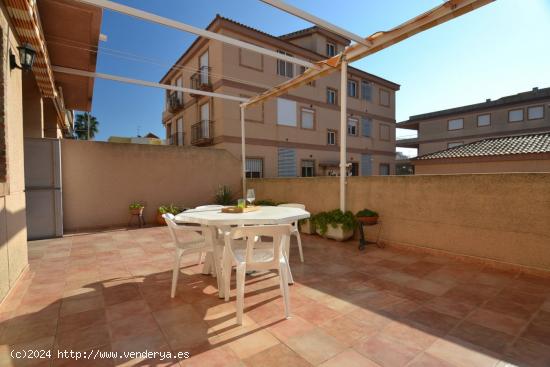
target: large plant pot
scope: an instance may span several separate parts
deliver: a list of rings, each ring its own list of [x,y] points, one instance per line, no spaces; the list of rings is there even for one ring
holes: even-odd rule
[[[372,225],[377,224],[379,216],[371,216],[369,217],[357,217],[357,220],[362,223],[368,225]]]
[[[316,230],[317,234],[318,234],[326,238],[333,239],[337,241],[344,241],[349,239],[353,237],[354,231],[352,230],[345,230],[343,229],[341,224],[337,224],[334,228],[330,223],[327,228],[327,232],[323,235],[321,234],[319,229]]]
[[[157,219],[157,224],[161,226],[166,226],[166,222],[164,218],[163,218],[161,213],[157,212],[157,216],[156,221]]]
[[[143,213],[144,207],[141,208],[131,209],[130,210],[130,214],[133,215],[142,215]]]
[[[306,234],[314,234],[316,233],[315,228],[315,226],[310,219],[305,219],[305,220],[299,223],[300,232]]]

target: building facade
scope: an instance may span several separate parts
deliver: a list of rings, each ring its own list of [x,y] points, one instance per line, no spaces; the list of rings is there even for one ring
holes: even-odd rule
[[[503,97],[495,101],[487,100],[486,102],[412,116],[407,120],[397,124],[397,128],[409,129],[417,131],[417,137],[410,139],[401,139],[397,141],[397,147],[418,149],[418,156],[444,150],[483,139],[513,135],[535,133],[550,131],[550,88],[539,89],[534,88],[530,91]]]
[[[340,74],[334,73],[282,96],[246,110],[247,176],[252,177],[280,177],[330,175],[338,175],[340,120],[339,94]],[[199,37],[160,81],[163,83],[243,97],[251,97],[285,81],[304,71],[302,67],[233,46]],[[347,128],[349,175],[382,175],[394,173],[395,150],[395,92],[399,89],[399,85],[350,66],[348,89],[348,124]],[[178,92],[168,92],[162,118],[168,142],[177,145],[210,146],[227,150],[239,158],[241,153],[240,110],[237,102]],[[327,31],[314,27],[278,37],[273,36],[222,17],[217,16],[207,28],[208,30],[306,60],[319,61],[339,53],[350,41]]]

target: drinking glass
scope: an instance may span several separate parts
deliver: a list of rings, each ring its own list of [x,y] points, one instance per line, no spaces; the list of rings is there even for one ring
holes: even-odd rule
[[[248,189],[247,192],[247,201],[252,205],[255,200],[255,194],[254,189]]]
[[[243,199],[238,199],[238,202],[237,207],[240,208],[245,208],[245,200]]]

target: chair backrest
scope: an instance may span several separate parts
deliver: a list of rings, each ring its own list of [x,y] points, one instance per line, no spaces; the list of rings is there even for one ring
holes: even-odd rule
[[[285,204],[280,204],[277,206],[284,207],[298,208],[304,210],[305,210],[305,205],[297,203],[287,203]]]
[[[226,236],[226,247],[230,252],[236,244],[243,238],[246,242],[246,247],[245,260],[247,264],[247,268],[260,270],[261,269],[277,269],[284,250],[288,246],[292,230],[292,226],[287,223],[282,225],[265,225],[241,227],[233,228],[228,236]],[[254,251],[266,251],[265,245],[259,249],[255,249],[256,239],[262,236],[274,238],[272,244],[273,258],[265,261],[259,261],[254,259]]]
[[[175,222],[175,217],[172,213],[167,213],[162,215],[168,227],[170,234],[175,245],[182,248],[188,245],[196,243],[197,241],[196,239],[188,241],[182,241],[177,235],[177,231],[182,231],[197,232],[202,235],[205,229],[204,227],[196,225],[195,226],[187,225],[180,225]]]

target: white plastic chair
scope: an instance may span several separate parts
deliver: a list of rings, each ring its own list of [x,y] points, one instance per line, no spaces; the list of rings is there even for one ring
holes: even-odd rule
[[[193,253],[213,252],[213,248],[206,240],[204,231],[208,229],[202,226],[180,225],[176,224],[174,215],[168,213],[162,215],[166,222],[175,247],[175,261],[173,271],[171,295],[173,299],[175,295],[178,277],[180,269],[181,256]],[[178,232],[182,233],[186,233],[189,239],[182,240],[181,236],[178,236]],[[215,256],[212,256],[215,262],[216,261]]]
[[[299,230],[298,222],[296,221],[292,223],[292,230],[291,235],[292,235],[296,236],[299,250],[300,259],[303,264],[304,260],[303,253],[301,238]],[[285,204],[281,204],[277,206],[284,207],[298,208],[304,210],[305,210],[305,205],[301,204],[293,203],[289,203]]]
[[[288,282],[290,272],[285,249],[288,245],[292,229],[292,225],[269,225],[241,227],[233,228],[225,237],[225,244],[223,264],[224,280],[224,293],[226,301],[229,300],[230,285],[232,265],[236,263],[236,279],[237,293],[236,297],[237,323],[242,326],[244,299],[245,276],[247,271],[278,270],[280,278],[280,286],[284,301],[286,318],[290,318],[290,302]],[[262,242],[260,247],[255,239],[260,236],[271,237],[274,242]],[[246,248],[242,246],[242,240],[246,240]]]

